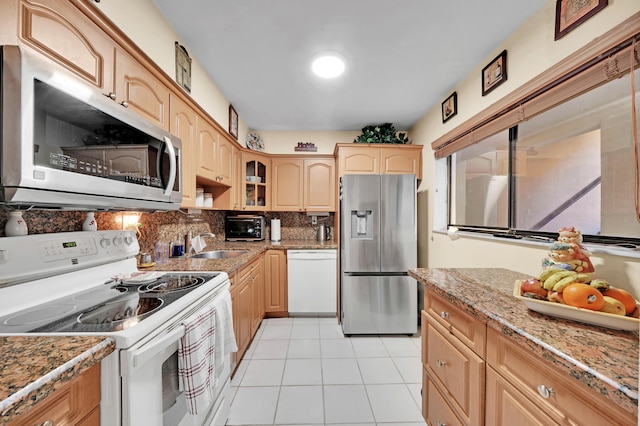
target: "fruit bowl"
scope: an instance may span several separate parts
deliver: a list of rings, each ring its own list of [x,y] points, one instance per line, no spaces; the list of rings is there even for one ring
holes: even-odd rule
[[[522,280],[516,280],[514,286],[513,295],[524,303],[527,308],[539,313],[547,315],[576,321],[608,328],[629,331],[640,331],[640,319],[631,317],[611,314],[608,313],[579,308],[559,303],[534,299],[522,296],[520,288]]]

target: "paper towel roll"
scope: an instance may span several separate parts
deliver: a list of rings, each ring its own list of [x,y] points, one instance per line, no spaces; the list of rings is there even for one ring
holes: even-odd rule
[[[280,219],[272,219],[271,222],[271,241],[280,241],[281,239],[281,228]]]

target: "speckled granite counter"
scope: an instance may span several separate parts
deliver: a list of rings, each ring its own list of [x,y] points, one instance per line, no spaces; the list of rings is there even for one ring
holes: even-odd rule
[[[515,280],[529,278],[523,274],[505,269],[411,269],[409,274],[437,294],[494,328],[537,355],[598,392],[634,415],[638,414],[638,332],[627,332],[608,329],[543,315],[530,310],[512,295]]]
[[[114,351],[113,339],[101,337],[73,337],[51,336],[46,337],[30,336],[0,337],[0,423],[5,424],[31,408],[66,383],[87,370]]]
[[[209,243],[203,251],[217,250],[224,249],[230,250],[245,249],[249,252],[234,258],[226,259],[196,259],[186,256],[179,258],[170,258],[168,262],[162,263],[158,263],[153,267],[144,270],[171,271],[222,271],[231,273],[254,259],[268,249],[277,249],[281,250],[294,249],[337,249],[339,245],[334,241],[319,242],[315,240],[283,240],[279,242],[264,241],[256,242],[221,242]]]

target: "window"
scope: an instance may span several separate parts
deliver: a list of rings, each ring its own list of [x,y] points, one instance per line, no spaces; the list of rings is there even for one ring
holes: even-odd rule
[[[558,229],[564,226],[575,226],[581,230],[586,241],[609,242],[630,242],[637,246],[640,241],[640,210],[638,206],[639,176],[637,160],[638,141],[634,136],[640,117],[640,71],[629,72],[633,52],[637,64],[640,56],[640,49],[631,38],[606,52],[547,83],[537,91],[515,101],[503,110],[485,114],[487,119],[465,126],[454,136],[447,135],[432,144],[439,159],[448,158],[449,216],[448,225],[467,230],[500,234],[556,236]]]

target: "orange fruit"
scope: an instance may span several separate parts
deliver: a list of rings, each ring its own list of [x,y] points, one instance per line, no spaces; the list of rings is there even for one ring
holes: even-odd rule
[[[636,308],[636,300],[633,295],[625,290],[617,288],[611,287],[609,289],[605,290],[602,294],[613,298],[621,302],[625,306],[626,314],[627,315],[631,314]]]
[[[604,304],[604,299],[602,293],[590,285],[581,283],[577,283],[567,286],[562,293],[565,304],[576,307],[597,311],[601,310]]]

